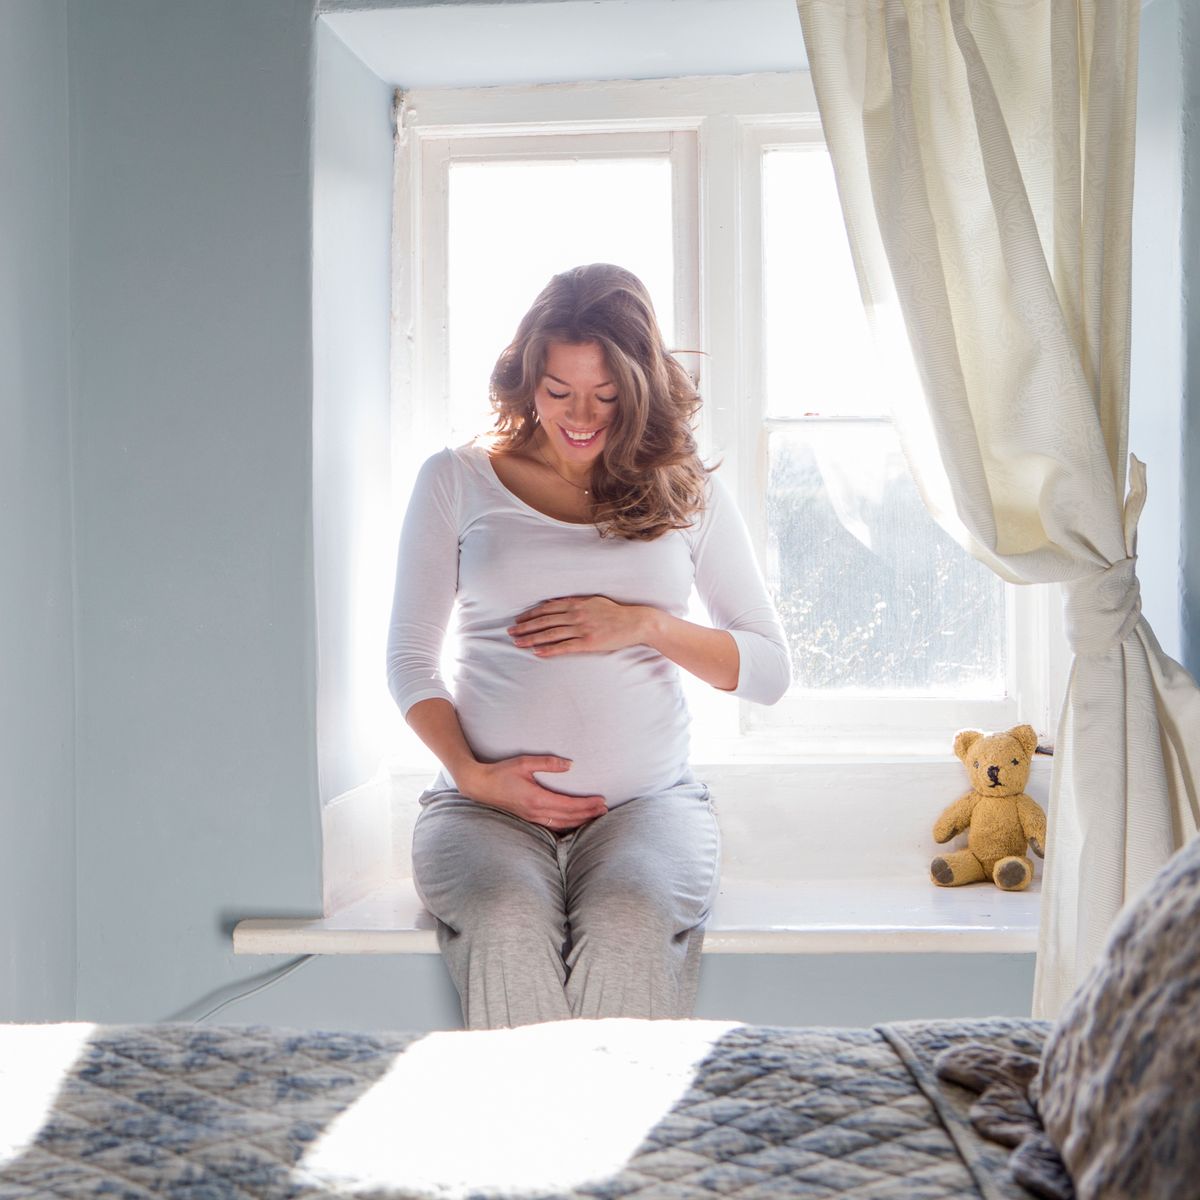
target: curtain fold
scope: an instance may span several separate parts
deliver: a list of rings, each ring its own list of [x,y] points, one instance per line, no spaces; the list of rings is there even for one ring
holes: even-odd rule
[[[1053,766],[1034,1013],[1052,1018],[1096,957],[1118,909],[1197,828],[1197,770],[1200,766],[1200,693],[1186,671],[1163,654],[1141,613],[1136,571],[1136,527],[1145,494],[1145,474],[1135,459],[1127,483],[1131,227],[1139,0],[797,0],[813,80],[866,307],[896,387],[891,402],[905,453],[932,515],[979,559],[1011,582],[1062,585],[1073,660]]]

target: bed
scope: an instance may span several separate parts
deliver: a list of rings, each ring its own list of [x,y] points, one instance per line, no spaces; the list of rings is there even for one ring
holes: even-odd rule
[[[609,1197],[855,1197],[861,1200],[935,1200],[942,1197],[1027,1198],[1006,1169],[1007,1150],[978,1136],[966,1116],[975,1095],[937,1077],[933,1063],[950,1047],[970,1043],[1037,1058],[1050,1026],[1030,1020],[901,1022],[870,1029],[787,1029],[705,1021],[568,1021],[513,1030],[418,1035],[287,1030],[263,1026],[131,1025],[13,1025],[0,1027],[0,1197],[169,1197],[193,1200],[268,1200],[336,1196],[472,1198],[530,1196]]]
[[[565,1021],[508,1030],[424,1034],[300,1031],[263,1026],[0,1024],[0,1199],[118,1197],[124,1200],[317,1200],[323,1196],[447,1200],[532,1197],[693,1200],[714,1196],[939,1200],[944,1197],[1023,1200],[1198,1200],[1200,1183],[1200,838],[1191,838],[1117,920],[1102,954],[1054,1024],[1007,1018],[893,1023],[869,1029],[786,1029],[707,1021]]]

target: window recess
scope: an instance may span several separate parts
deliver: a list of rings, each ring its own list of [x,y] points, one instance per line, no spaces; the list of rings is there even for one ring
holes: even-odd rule
[[[911,479],[890,417],[887,381],[877,368],[810,84],[805,73],[738,77],[410,92],[398,102],[394,330],[394,438],[398,513],[417,464],[442,445],[461,443],[489,426],[486,379],[535,293],[555,271],[583,261],[620,261],[648,283],[666,338],[698,381],[705,403],[698,432],[703,450],[737,496],[789,636],[797,685],[772,709],[736,703],[685,676],[699,757],[705,762],[771,760],[826,754],[945,755],[955,729],[1028,723],[1047,729],[1055,635],[1045,589],[1014,589],[976,562],[929,518]],[[407,762],[425,761],[414,737],[400,751]]]

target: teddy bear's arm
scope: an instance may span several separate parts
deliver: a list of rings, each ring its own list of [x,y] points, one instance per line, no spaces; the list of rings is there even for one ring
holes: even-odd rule
[[[1040,857],[1044,857],[1047,831],[1047,825],[1045,813],[1039,805],[1027,795],[1022,793],[1016,797],[1018,817],[1023,833],[1034,851]]]
[[[943,843],[949,840],[969,826],[973,809],[978,798],[976,793],[968,792],[946,808],[934,824],[933,835],[936,842]]]

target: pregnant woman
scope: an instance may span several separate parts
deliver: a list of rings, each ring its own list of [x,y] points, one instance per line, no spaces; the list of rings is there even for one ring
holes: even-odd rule
[[[692,1014],[704,925],[718,887],[719,835],[707,788],[689,771],[688,717],[679,668],[732,695],[770,705],[790,683],[790,656],[733,499],[699,460],[690,424],[701,402],[687,374],[665,349],[647,290],[634,275],[616,266],[595,263],[554,276],[527,313],[492,374],[493,436],[429,458],[417,479],[402,531],[388,651],[389,685],[407,721],[444,767],[422,800],[413,843],[414,877],[422,901],[438,921],[438,938],[469,1028],[491,1028],[573,1017],[684,1017]],[[442,643],[455,604],[459,642],[452,687],[438,674]],[[713,628],[683,619],[694,583]]]

